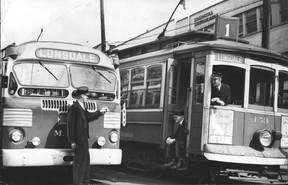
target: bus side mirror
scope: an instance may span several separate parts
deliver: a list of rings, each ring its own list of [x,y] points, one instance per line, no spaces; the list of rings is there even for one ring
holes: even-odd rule
[[[8,76],[2,76],[1,81],[1,87],[3,88],[7,88],[8,86]]]

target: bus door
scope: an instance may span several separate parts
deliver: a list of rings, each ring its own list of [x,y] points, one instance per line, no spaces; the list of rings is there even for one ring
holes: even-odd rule
[[[173,115],[182,111],[186,114],[187,110],[186,111],[187,103],[187,90],[189,87],[190,82],[190,78],[191,58],[189,59],[184,59],[178,60],[172,59],[168,59],[167,70],[167,75],[166,80],[167,78],[165,89],[164,107],[163,109],[164,113],[164,117],[162,137],[162,146],[165,147],[165,142],[167,137],[173,133],[174,125],[175,119],[174,121]]]
[[[202,123],[203,111],[204,91],[205,67],[206,55],[203,55],[199,57],[198,58],[196,54],[196,57],[192,59],[193,66],[192,64],[191,69],[192,73],[191,78],[191,83],[190,85],[191,91],[189,94],[188,119],[189,141],[187,141],[188,149],[191,152],[199,152],[201,148],[201,143]]]

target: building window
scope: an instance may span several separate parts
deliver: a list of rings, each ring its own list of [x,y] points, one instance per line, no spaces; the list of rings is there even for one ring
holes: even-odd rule
[[[280,11],[281,23],[288,22],[288,0],[279,0],[280,6]]]
[[[246,30],[247,34],[249,34],[257,31],[257,18],[256,9],[251,9],[253,10],[248,11],[245,13],[246,21]]]
[[[269,68],[258,66],[252,66],[250,72],[250,85],[249,104],[253,104],[256,105],[273,107],[273,101],[274,83],[275,71]]]
[[[162,67],[161,65],[158,65],[154,66],[148,67],[147,72],[147,88],[145,106],[147,108],[154,107],[159,107],[160,103],[161,86],[162,72]]]
[[[278,108],[281,108],[288,109],[288,72],[280,71],[279,74],[279,84],[278,101]]]
[[[233,17],[239,18],[239,37],[242,37],[243,35],[243,19],[242,15],[244,14],[240,14]]]

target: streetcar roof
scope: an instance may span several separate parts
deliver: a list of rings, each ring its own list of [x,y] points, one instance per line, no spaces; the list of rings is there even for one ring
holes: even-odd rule
[[[283,62],[288,62],[288,57],[277,52],[267,49],[258,46],[245,43],[244,43],[221,39],[217,39],[217,40],[198,42],[192,42],[184,44],[181,45],[175,48],[168,48],[156,51],[143,54],[129,57],[121,59],[121,63],[124,63],[142,59],[145,59],[167,55],[171,57],[193,51],[214,50],[218,50],[223,52],[227,51],[228,52],[234,52],[242,55],[245,54],[249,55],[266,57],[273,58],[279,60]]]
[[[275,51],[254,45],[245,43],[238,42],[222,39],[218,39],[211,41],[195,42],[182,45],[176,48],[175,47],[174,53],[176,54],[180,54],[185,52],[185,51],[193,49],[198,50],[211,49],[225,51],[236,52],[242,54],[246,54],[258,56],[262,56],[266,57],[273,58],[284,61],[284,62],[288,62],[288,57],[279,53]]]

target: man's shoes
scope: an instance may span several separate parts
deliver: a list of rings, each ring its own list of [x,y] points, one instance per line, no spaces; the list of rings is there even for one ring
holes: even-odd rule
[[[167,168],[176,164],[176,161],[175,160],[171,160],[171,161],[162,165],[162,167]]]
[[[176,170],[181,168],[181,169],[185,167],[184,162],[183,160],[179,160],[177,163],[169,167],[169,169],[171,169]]]

